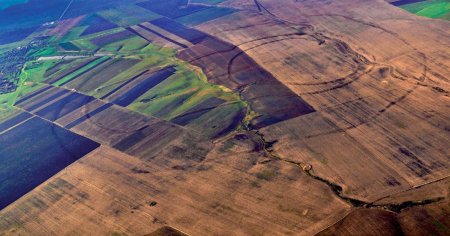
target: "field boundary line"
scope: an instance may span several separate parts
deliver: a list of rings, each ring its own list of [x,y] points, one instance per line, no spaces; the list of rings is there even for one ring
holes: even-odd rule
[[[19,127],[18,126],[33,118],[37,116],[29,112],[25,111],[27,113],[31,115],[32,116],[28,118],[10,127],[6,129],[1,132],[0,131],[0,135],[1,135],[15,128],[15,127]]]

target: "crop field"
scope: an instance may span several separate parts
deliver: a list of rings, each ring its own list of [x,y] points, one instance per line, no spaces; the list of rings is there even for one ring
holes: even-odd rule
[[[450,20],[450,3],[446,0],[399,0],[397,1],[389,1],[393,5],[399,7],[407,11],[416,15],[430,18],[439,19]]]
[[[12,42],[20,41],[24,39],[35,31],[39,27],[27,27],[29,28],[25,28],[3,32],[0,33],[0,45],[5,44],[14,43]]]
[[[133,66],[140,61],[136,59],[118,58],[114,58],[96,66],[96,67],[89,71],[80,75],[75,79],[67,83],[67,87],[72,88],[85,93],[88,94],[92,92],[99,87],[104,83],[113,78],[124,70],[125,70]]]
[[[230,88],[236,89],[243,86],[247,86],[247,89],[241,93],[245,100],[249,101],[250,108],[256,113],[249,125],[259,128],[292,118],[314,112],[313,108],[299,97],[294,95],[291,90],[282,84],[245,54],[241,50],[230,45],[213,37],[209,37],[198,44],[180,53],[179,57],[196,65],[208,72],[209,79],[214,82]],[[227,77],[223,71],[229,72]],[[278,99],[281,97],[285,99]]]
[[[450,94],[448,32],[448,21],[427,19],[410,14],[443,19],[448,19],[448,1],[437,0],[379,1],[336,0],[322,1],[230,0],[27,0],[7,0],[0,9],[0,76],[17,87],[0,95],[0,235],[353,235],[447,235],[450,230],[448,221],[450,172],[449,98]]]
[[[407,11],[417,15],[432,18],[438,18],[448,20],[450,20],[450,2],[446,0],[424,0],[426,1],[414,2],[416,3],[397,4],[393,3],[396,5]]]
[[[28,67],[27,66],[27,70],[31,77],[27,78],[31,81],[36,82],[40,82],[45,81],[45,83],[51,84],[59,81],[66,77],[67,77],[79,70],[82,70],[84,67],[94,63],[99,58],[83,58],[79,59],[72,60],[64,61],[66,60],[60,61],[47,60],[49,61],[37,62],[34,66]]]
[[[156,13],[162,16],[173,19],[191,14],[195,12],[203,10],[208,8],[207,6],[195,5],[188,5],[186,0],[167,0],[169,1],[163,0],[158,0],[154,1],[147,1],[136,4],[155,13]]]
[[[0,133],[4,133],[3,132],[11,127],[13,127],[28,119],[32,117],[33,116],[28,113],[23,112],[6,120],[1,123],[0,124]]]
[[[117,27],[117,25],[108,21],[108,20],[94,14],[81,23],[81,27],[86,25],[88,26],[83,32],[80,36],[83,36],[96,33],[103,31],[112,29]]]
[[[207,35],[197,30],[191,28],[187,28],[187,27],[170,19],[166,18],[160,18],[149,22],[152,24],[165,30],[186,40],[193,44],[196,44],[207,38]]]
[[[62,49],[66,51],[78,51],[80,50],[77,46],[70,42],[66,42],[59,44]]]
[[[174,74],[175,70],[173,67],[168,67],[158,71],[141,81],[137,84],[129,89],[124,93],[113,99],[112,103],[125,107],[129,105],[134,101],[145,93],[150,89],[151,89],[166,79],[170,76]],[[121,93],[118,90],[117,93]],[[114,92],[112,95],[114,96]]]
[[[126,30],[123,31],[111,34],[104,35],[102,36],[96,37],[93,39],[91,39],[91,42],[100,48],[117,41],[125,40],[133,35],[130,31]]]
[[[97,13],[104,18],[122,27],[126,27],[144,22],[153,20],[160,17],[158,14],[154,13],[136,5],[130,4],[128,5],[123,5],[119,7],[115,8],[108,9]]]
[[[33,118],[20,125],[0,135],[0,146],[2,146],[2,151],[0,155],[1,164],[2,168],[0,172],[1,179],[9,181],[1,183],[1,188],[2,194],[0,198],[0,209],[4,208],[12,202],[19,198],[64,168],[93,150],[100,145],[86,138],[67,131],[39,118]]]
[[[226,8],[214,7],[213,8],[209,8],[199,11],[195,12],[191,14],[176,18],[176,21],[189,26],[194,26],[226,15],[231,14],[236,11],[230,8]]]

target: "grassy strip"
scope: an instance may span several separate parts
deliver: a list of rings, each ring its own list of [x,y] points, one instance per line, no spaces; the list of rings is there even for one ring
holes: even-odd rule
[[[66,83],[66,82],[71,80],[76,77],[90,69],[94,67],[108,59],[110,58],[108,57],[100,57],[100,58],[79,69],[65,77],[61,79],[54,83],[52,85],[59,86]]]

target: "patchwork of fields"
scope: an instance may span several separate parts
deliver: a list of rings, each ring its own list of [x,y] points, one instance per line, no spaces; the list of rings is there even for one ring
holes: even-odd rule
[[[17,88],[0,96],[0,234],[71,235],[75,234],[118,235],[234,235],[345,235],[359,233],[366,235],[394,235],[415,233],[444,235],[448,232],[450,145],[448,107],[449,90],[448,22],[422,19],[397,9],[394,5],[421,16],[448,19],[448,1],[358,1],[349,0],[333,1],[217,0],[124,0],[101,1],[82,0],[8,0],[0,6],[0,60],[22,60],[15,64]],[[0,66],[0,78],[12,75]]]

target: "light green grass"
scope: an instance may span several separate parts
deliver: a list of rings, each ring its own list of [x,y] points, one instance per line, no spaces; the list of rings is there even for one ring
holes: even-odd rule
[[[425,1],[416,3],[408,4],[400,6],[401,8],[410,12],[417,15],[426,17],[431,18],[439,18],[443,19],[450,20],[449,14],[450,12],[450,2],[447,0],[431,0],[429,1]]]
[[[215,97],[223,99],[227,101],[238,101],[239,97],[235,94],[220,86],[214,85],[207,82],[206,79],[201,71],[191,67],[190,65],[175,61],[174,64],[177,64],[176,69],[176,73],[150,90],[129,106],[131,110],[139,111],[146,114],[157,115],[161,109],[170,104],[189,95],[189,98],[177,107],[169,112],[160,115],[160,118],[169,120],[179,115],[205,100],[212,97]]]
[[[46,79],[44,75],[44,74],[48,68],[49,68],[56,63],[56,60],[48,60],[46,61],[34,61],[28,62],[25,70],[28,75],[27,81],[30,82],[37,82],[37,83],[41,82]]]
[[[129,55],[135,52],[138,54],[146,53],[140,50],[142,50],[147,46],[149,45],[149,42],[145,40],[138,36],[133,36],[133,37],[111,43],[102,47],[100,52],[107,52],[111,53]]]
[[[51,46],[49,47],[43,48],[35,52],[33,52],[32,56],[35,57],[41,57],[52,56],[57,55],[57,50],[56,46]]]

